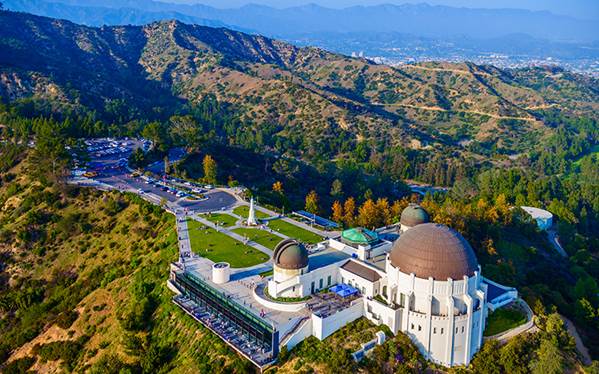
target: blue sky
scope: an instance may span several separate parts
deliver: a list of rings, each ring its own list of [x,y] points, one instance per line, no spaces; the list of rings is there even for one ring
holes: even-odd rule
[[[167,2],[202,3],[220,8],[237,7],[249,3],[255,3],[278,7],[285,7],[313,3],[329,7],[343,7],[357,5],[372,5],[386,3],[400,4],[405,3],[419,3],[426,2],[430,4],[477,8],[514,8],[534,10],[546,10],[558,14],[568,15],[573,17],[599,20],[599,0],[173,0],[161,0]]]

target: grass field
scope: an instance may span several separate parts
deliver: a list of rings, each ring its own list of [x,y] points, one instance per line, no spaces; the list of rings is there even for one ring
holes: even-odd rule
[[[189,220],[188,226],[192,250],[199,255],[207,258],[215,262],[228,262],[233,268],[237,268],[253,266],[269,260],[267,255],[228,236],[206,227],[197,221]]]
[[[217,223],[221,225],[221,226],[228,227],[235,225],[235,224],[237,220],[236,218],[228,214],[222,213],[212,213],[204,215],[202,217],[216,224]]]
[[[249,212],[249,206],[243,205],[244,206],[239,206],[234,209],[233,212],[238,215],[246,219],[248,218]],[[270,217],[269,215],[260,211],[256,210],[255,211],[256,218],[260,219],[264,219]]]
[[[314,233],[282,220],[278,219],[269,221],[268,226],[272,229],[276,231],[305,243],[314,244],[322,241],[322,237]]]
[[[266,247],[274,250],[275,246],[282,240],[282,238],[267,232],[263,230],[251,228],[238,228],[231,231],[236,233],[249,238],[249,239]]]
[[[518,326],[526,322],[526,315],[522,312],[518,310],[512,309],[498,309],[487,316],[487,325],[484,332],[484,336],[490,336],[506,331],[510,329]]]

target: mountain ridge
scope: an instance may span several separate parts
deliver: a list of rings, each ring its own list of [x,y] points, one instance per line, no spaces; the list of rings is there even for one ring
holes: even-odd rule
[[[297,34],[343,30],[347,32],[364,31],[391,32],[410,32],[422,36],[465,35],[483,37],[497,37],[505,34],[505,30],[511,30],[550,40],[573,40],[586,41],[599,40],[599,34],[594,26],[594,22],[542,11],[533,11],[518,9],[461,8],[426,4],[386,4],[371,6],[356,6],[339,9],[323,7],[317,4],[279,9],[257,4],[249,4],[239,8],[222,9],[200,4],[181,4],[143,0],[137,1],[115,2],[107,0],[97,1],[63,1],[50,2],[58,9],[65,4],[82,9],[88,6],[114,8],[132,8],[154,12],[176,12],[184,15],[208,19],[222,22],[232,27],[255,31],[272,37],[290,37]],[[42,15],[39,10],[40,4],[49,3],[41,0],[7,0],[4,5],[10,9],[25,11]],[[65,18],[82,23],[74,7],[71,16]],[[376,19],[378,22],[364,22],[365,19]],[[550,33],[546,25],[552,25]],[[59,14],[42,14],[52,16]]]
[[[429,63],[392,67],[357,58],[352,58],[311,47],[299,47],[277,40],[227,29],[187,24],[175,20],[157,22],[142,26],[110,26],[95,28],[55,19],[5,11],[0,13],[0,46],[9,52],[0,57],[0,95],[11,100],[29,97],[48,100],[72,107],[83,106],[100,111],[121,101],[126,102],[131,119],[155,112],[156,108],[171,108],[186,102],[193,103],[210,94],[232,107],[242,122],[263,126],[275,126],[279,135],[293,140],[303,135],[317,146],[323,142],[333,142],[340,137],[376,139],[394,144],[412,145],[414,141],[453,147],[464,137],[479,142],[496,142],[507,152],[518,151],[517,137],[526,135],[532,144],[551,133],[551,129],[544,125],[538,108],[557,107],[564,111],[593,114],[599,100],[595,80],[558,69],[503,70],[471,63]],[[508,133],[511,140],[500,139]],[[565,84],[569,87],[567,91],[560,91]]]

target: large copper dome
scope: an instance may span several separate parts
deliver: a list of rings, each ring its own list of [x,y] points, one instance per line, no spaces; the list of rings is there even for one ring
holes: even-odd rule
[[[462,279],[463,275],[472,276],[478,269],[478,263],[473,249],[460,233],[443,225],[431,223],[426,223],[415,226],[401,235],[392,248],[389,259],[392,265],[399,268],[401,272],[408,274],[414,273],[416,277],[425,279],[432,277],[437,280],[445,280],[449,278],[456,280]]]
[[[300,243],[292,239],[285,239],[278,244],[275,248],[273,256],[273,261],[276,266],[285,269],[301,269],[308,266],[308,253],[305,247]]]
[[[429,216],[427,212],[420,206],[416,204],[411,203],[402,211],[400,219],[401,224],[409,227],[413,227],[417,225],[429,222]]]

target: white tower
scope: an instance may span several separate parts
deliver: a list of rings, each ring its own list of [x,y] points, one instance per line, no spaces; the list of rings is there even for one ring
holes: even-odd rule
[[[256,220],[255,213],[254,203],[253,196],[250,201],[249,216],[248,214],[247,225],[249,225],[254,226],[258,224]]]

